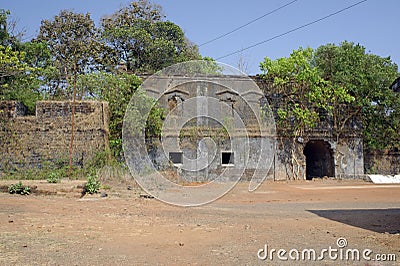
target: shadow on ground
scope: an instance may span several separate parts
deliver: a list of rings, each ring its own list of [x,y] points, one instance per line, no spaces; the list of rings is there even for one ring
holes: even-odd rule
[[[380,233],[386,233],[395,234],[400,233],[400,208],[390,208],[386,209],[347,209],[325,210],[308,210],[308,211],[321,217],[342,223],[353,226],[369,230]]]

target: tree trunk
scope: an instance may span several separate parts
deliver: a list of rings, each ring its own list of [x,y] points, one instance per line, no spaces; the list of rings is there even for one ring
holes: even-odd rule
[[[74,133],[75,123],[74,119],[75,115],[76,92],[77,88],[77,74],[76,63],[74,66],[74,72],[73,91],[73,96],[71,110],[71,136],[69,150],[69,176],[70,180],[72,178],[73,158],[73,151]]]

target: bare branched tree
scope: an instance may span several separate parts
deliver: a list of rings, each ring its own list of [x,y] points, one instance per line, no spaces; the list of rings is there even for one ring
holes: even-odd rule
[[[237,61],[237,65],[236,65],[239,70],[244,73],[248,74],[249,67],[248,58],[247,58],[248,56],[244,54],[243,50],[238,54]]]

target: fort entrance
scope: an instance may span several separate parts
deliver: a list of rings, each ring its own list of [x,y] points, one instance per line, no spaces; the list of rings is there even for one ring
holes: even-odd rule
[[[331,177],[335,176],[334,169],[334,163],[333,152],[329,143],[325,141],[321,140],[310,140],[306,145],[303,152],[306,157],[306,179],[310,180],[315,177],[322,177],[326,176]]]

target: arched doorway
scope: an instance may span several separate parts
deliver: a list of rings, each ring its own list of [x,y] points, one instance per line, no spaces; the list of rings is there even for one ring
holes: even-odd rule
[[[333,152],[329,143],[325,141],[321,140],[310,140],[306,145],[303,152],[306,157],[306,179],[310,180],[315,177],[325,177],[323,176],[333,177],[335,176],[334,169],[334,163]]]

